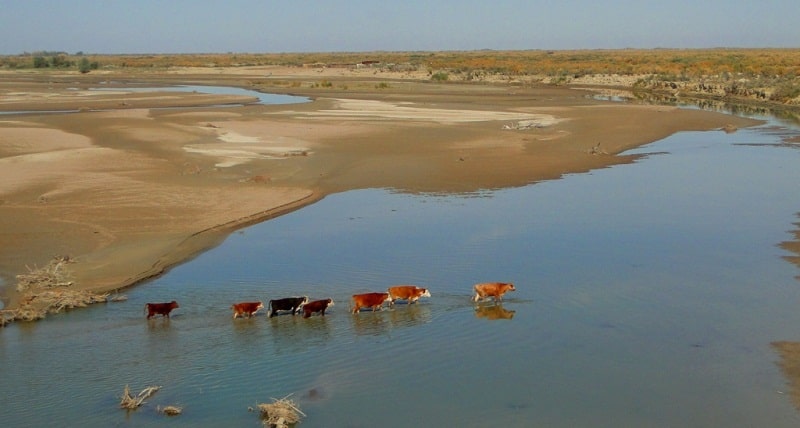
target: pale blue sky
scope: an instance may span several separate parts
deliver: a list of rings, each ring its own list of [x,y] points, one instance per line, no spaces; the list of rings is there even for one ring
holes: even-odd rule
[[[280,2],[268,0],[0,0],[0,54],[13,54],[43,50],[94,53],[176,53],[377,51],[512,49],[686,48],[726,47],[800,47],[800,0],[679,0],[667,1],[633,0],[590,1],[570,0],[414,0],[392,1],[362,0],[285,0]]]

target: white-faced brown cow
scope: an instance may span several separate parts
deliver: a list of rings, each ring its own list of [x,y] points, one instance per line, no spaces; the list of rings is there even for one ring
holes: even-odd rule
[[[363,294],[357,294],[352,296],[353,302],[353,314],[358,313],[362,307],[365,308],[370,308],[374,311],[381,309],[384,302],[392,302],[389,293],[365,293]]]
[[[423,288],[412,285],[399,285],[387,288],[391,299],[390,305],[394,305],[395,301],[399,299],[406,300],[410,304],[416,303],[418,299],[422,297],[431,297],[430,291],[426,288]]]
[[[246,302],[236,303],[231,306],[231,308],[233,311],[233,318],[235,319],[240,316],[249,318],[253,316],[257,311],[264,308],[263,302],[257,301],[259,302]]]
[[[329,307],[334,305],[333,299],[329,298],[328,299],[318,300],[313,301],[303,305],[303,317],[308,318],[314,313],[319,312],[321,316],[325,316],[325,310]]]
[[[481,283],[474,285],[475,296],[471,299],[475,302],[491,297],[494,298],[495,302],[501,301],[504,294],[509,291],[515,291],[515,286],[511,283],[489,282],[491,283]]]

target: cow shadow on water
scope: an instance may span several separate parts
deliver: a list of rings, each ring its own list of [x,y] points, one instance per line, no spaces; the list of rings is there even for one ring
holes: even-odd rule
[[[305,350],[324,342],[330,340],[333,335],[332,320],[328,320],[329,316],[312,316],[309,318],[303,318],[302,314],[293,316],[290,314],[286,316],[267,318],[268,322],[271,327],[269,336],[273,342],[273,346],[277,353],[289,352],[291,353]]]
[[[149,332],[154,333],[161,333],[171,331],[171,318],[163,317],[155,317],[146,320],[146,327]]]
[[[353,330],[357,335],[382,335],[387,334],[396,329],[415,326],[427,323],[432,320],[432,312],[430,306],[418,303],[410,304],[397,302],[393,307],[385,307],[379,311],[363,310],[356,314],[351,314]]]

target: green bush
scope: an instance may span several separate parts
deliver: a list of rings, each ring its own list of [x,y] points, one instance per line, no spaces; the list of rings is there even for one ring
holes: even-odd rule
[[[49,63],[45,57],[41,56],[34,56],[33,59],[33,67],[36,68],[45,68],[49,67]]]
[[[92,68],[90,62],[87,58],[83,57],[79,60],[78,67],[79,72],[84,74],[90,72]]]
[[[446,81],[447,81],[449,77],[447,73],[445,72],[436,72],[438,73],[434,73],[431,77],[431,80],[439,82]]]

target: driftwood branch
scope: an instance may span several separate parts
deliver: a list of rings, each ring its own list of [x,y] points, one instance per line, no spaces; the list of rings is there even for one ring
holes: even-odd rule
[[[136,409],[146,402],[144,401],[156,392],[162,387],[158,386],[150,386],[141,391],[140,393],[135,396],[131,395],[130,390],[128,385],[126,385],[123,392],[120,403],[120,407],[125,409],[132,410]]]

